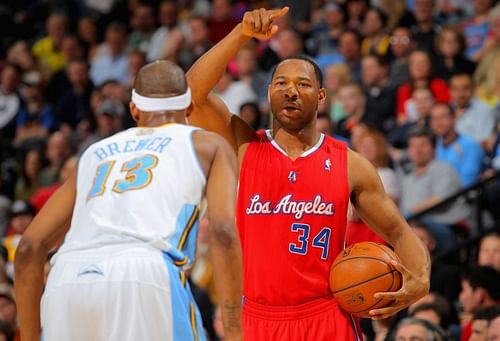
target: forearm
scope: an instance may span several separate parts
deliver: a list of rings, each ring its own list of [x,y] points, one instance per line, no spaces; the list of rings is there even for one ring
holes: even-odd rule
[[[214,272],[218,302],[221,308],[222,317],[226,339],[240,338],[242,333],[241,320],[242,284],[242,259],[240,243],[235,230],[234,226],[221,229],[219,228],[212,228],[210,235],[209,244],[212,264],[214,268]]]
[[[41,329],[40,318],[40,302],[44,286],[44,267],[48,252],[44,247],[34,247],[21,242],[16,253],[15,266],[15,289],[18,313],[20,323],[21,339],[24,341],[39,341]]]
[[[428,198],[421,202],[411,209],[411,213],[418,213],[427,209],[434,206],[442,201],[442,198],[437,196],[432,196]]]
[[[430,276],[431,261],[429,253],[422,242],[411,230],[404,222],[405,227],[403,228],[397,229],[397,234],[391,236],[389,241],[400,258],[403,265],[404,265],[413,273],[420,278],[429,280]]]
[[[227,36],[198,59],[188,71],[186,75],[192,94],[193,99],[197,104],[201,104],[206,100],[209,93],[221,79],[227,65],[231,59],[235,56],[238,50],[251,38],[242,34],[241,24],[238,24]]]

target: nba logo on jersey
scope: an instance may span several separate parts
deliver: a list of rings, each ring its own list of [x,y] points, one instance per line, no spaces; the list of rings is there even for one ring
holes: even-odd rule
[[[328,157],[325,161],[324,166],[324,170],[326,171],[330,171],[331,169],[331,162],[329,158]]]
[[[294,171],[290,171],[288,178],[289,182],[294,183],[297,181],[297,173]]]

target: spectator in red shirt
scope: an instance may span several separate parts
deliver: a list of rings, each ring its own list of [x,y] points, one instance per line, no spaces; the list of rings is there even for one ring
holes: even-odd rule
[[[421,88],[429,88],[431,91],[436,101],[442,103],[450,103],[450,95],[448,87],[445,81],[439,78],[433,77],[432,72],[432,62],[430,56],[427,52],[421,50],[417,50],[412,52],[409,58],[409,69],[410,81],[400,86],[397,93],[397,113],[399,126],[407,122],[416,120],[417,116],[411,106],[409,100],[414,89]]]

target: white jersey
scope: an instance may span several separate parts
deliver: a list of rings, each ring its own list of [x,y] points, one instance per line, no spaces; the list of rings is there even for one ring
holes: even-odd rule
[[[206,178],[195,153],[191,136],[196,128],[179,124],[170,124],[159,127],[151,128],[131,128],[91,145],[83,154],[78,165],[76,202],[70,229],[58,253],[58,257],[65,254],[80,251],[114,247],[121,249],[142,243],[146,243],[169,254],[177,266],[187,265],[193,260],[196,242],[199,208],[206,182]]]

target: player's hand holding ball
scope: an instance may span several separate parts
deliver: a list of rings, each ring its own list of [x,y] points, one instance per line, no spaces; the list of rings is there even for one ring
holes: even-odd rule
[[[384,245],[372,242],[360,242],[352,245],[339,254],[333,263],[330,275],[330,285],[334,296],[341,308],[358,317],[377,319],[385,319],[403,309],[424,295],[427,291],[426,281],[418,278],[403,266],[398,256],[391,249]]]
[[[278,30],[278,26],[274,23],[277,19],[282,17],[288,13],[289,9],[288,7],[282,7],[284,8],[273,10],[267,10],[263,8],[250,11],[245,13],[241,25],[243,35],[263,40],[270,39]]]

